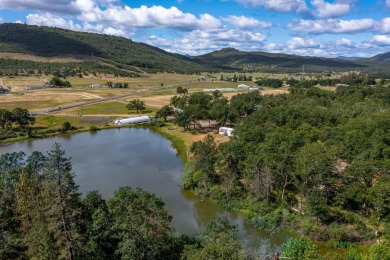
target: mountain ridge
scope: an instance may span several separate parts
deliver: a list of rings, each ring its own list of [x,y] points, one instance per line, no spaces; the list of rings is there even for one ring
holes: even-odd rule
[[[0,53],[19,53],[49,58],[62,56],[67,57],[80,57],[91,62],[115,67],[120,70],[134,71],[134,73],[174,72],[179,73],[199,73],[205,71],[213,72],[220,71],[246,71],[253,72],[257,71],[279,73],[300,73],[305,66],[305,72],[340,71],[361,70],[365,71],[372,70],[381,70],[383,66],[376,60],[352,61],[343,59],[305,56],[277,53],[270,53],[259,51],[243,51],[233,48],[225,48],[201,55],[191,56],[168,52],[157,47],[122,37],[94,33],[73,31],[59,28],[43,26],[9,23],[0,24]]]

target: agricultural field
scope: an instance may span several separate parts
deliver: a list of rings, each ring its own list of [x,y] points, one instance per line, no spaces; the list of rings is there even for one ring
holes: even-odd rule
[[[231,82],[219,81],[219,78],[197,75],[188,75],[165,73],[158,74],[153,74],[140,78],[120,78],[109,76],[90,76],[81,78],[75,77],[70,77],[66,79],[72,84],[72,88],[51,88],[31,90],[27,90],[25,86],[40,86],[51,79],[51,75],[39,77],[1,77],[4,86],[10,86],[12,91],[10,95],[0,96],[1,107],[7,109],[12,109],[16,107],[21,107],[29,109],[32,112],[79,103],[135,93],[135,95],[114,100],[65,110],[58,112],[58,114],[65,115],[116,115],[120,116],[132,114],[125,107],[130,100],[138,98],[146,103],[146,110],[144,114],[150,115],[163,106],[169,104],[171,97],[176,94],[176,83],[188,89],[190,94],[208,88],[236,88],[238,84],[243,83],[255,86],[255,82]],[[109,88],[105,85],[107,82],[120,83],[129,83],[129,88]],[[285,93],[287,89],[267,89],[261,92],[264,94],[274,94]],[[94,84],[101,84],[101,88],[89,88],[88,86]],[[238,92],[232,93],[223,93],[226,97],[230,98]],[[171,85],[175,86],[154,91],[154,89],[170,86]],[[153,92],[141,93],[136,93],[143,91],[152,91]]]

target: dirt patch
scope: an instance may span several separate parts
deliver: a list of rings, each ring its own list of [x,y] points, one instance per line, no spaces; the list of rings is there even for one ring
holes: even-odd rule
[[[168,105],[170,104],[170,100],[173,95],[159,95],[161,96],[144,97],[140,97],[139,99],[145,102],[146,107],[151,108],[158,108],[158,109],[164,106],[164,105]]]

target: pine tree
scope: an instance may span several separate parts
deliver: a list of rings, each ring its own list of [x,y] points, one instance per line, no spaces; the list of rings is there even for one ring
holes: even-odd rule
[[[74,259],[76,251],[82,238],[78,231],[80,223],[81,207],[80,193],[77,192],[78,187],[74,181],[74,175],[71,171],[72,167],[70,158],[65,158],[65,151],[61,149],[61,144],[55,143],[52,150],[48,153],[48,162],[46,172],[46,180],[49,186],[52,186],[52,194],[49,193],[45,198],[49,200],[49,209],[48,214],[49,224],[48,229],[52,232],[63,257],[70,259]]]

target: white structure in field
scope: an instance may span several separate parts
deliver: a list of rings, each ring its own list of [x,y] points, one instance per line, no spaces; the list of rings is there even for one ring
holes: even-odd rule
[[[147,116],[141,116],[137,117],[134,117],[122,119],[115,120],[114,123],[115,125],[120,126],[126,125],[129,124],[143,123],[151,121],[149,120],[151,119]]]
[[[233,128],[225,127],[220,127],[219,130],[219,134],[222,135],[230,137],[233,136],[233,132],[234,130]]]
[[[240,84],[240,86],[239,84],[237,88],[240,89],[249,90],[251,87],[247,85],[243,84]]]
[[[202,90],[204,91],[202,92],[212,92],[216,91],[223,92],[233,92],[237,91],[236,89],[232,88],[207,88]]]
[[[88,86],[91,88],[100,88],[101,86],[101,84],[93,84]]]

